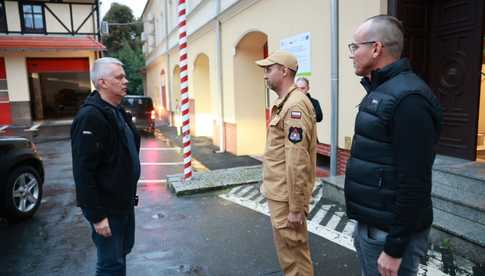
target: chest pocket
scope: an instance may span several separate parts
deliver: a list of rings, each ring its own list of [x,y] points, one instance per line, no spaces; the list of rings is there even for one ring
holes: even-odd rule
[[[283,128],[282,121],[283,121],[280,115],[276,114],[271,120],[269,123],[268,131],[268,135],[267,137],[269,146],[276,146],[280,144],[282,144],[281,140],[283,136]]]

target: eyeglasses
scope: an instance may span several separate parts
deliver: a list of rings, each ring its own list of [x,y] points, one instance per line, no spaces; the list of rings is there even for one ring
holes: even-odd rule
[[[377,43],[377,41],[366,41],[364,42],[356,43],[352,43],[348,44],[348,47],[351,54],[354,54],[357,49],[358,49],[360,45],[365,45]]]

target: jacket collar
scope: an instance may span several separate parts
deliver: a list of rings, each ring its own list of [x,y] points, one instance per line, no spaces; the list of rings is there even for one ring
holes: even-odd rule
[[[285,96],[284,98],[280,99],[277,100],[274,105],[277,109],[278,114],[281,110],[283,106],[288,99],[291,93],[297,89],[298,88],[294,85],[292,85],[291,87],[290,85],[289,91]]]
[[[383,83],[390,79],[403,72],[411,70],[410,62],[407,58],[403,58],[382,68],[375,70],[371,72],[371,80],[367,77],[362,78],[361,81],[362,86],[366,89],[367,93],[371,92],[373,90]]]

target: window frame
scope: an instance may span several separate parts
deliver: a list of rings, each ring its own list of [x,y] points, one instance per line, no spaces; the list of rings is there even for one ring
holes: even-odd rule
[[[45,14],[44,3],[42,2],[36,2],[23,1],[19,2],[19,10],[21,22],[22,33],[44,34],[46,34],[46,25]],[[43,24],[42,28],[36,28],[35,23],[35,15],[41,15],[42,17],[42,24]],[[32,20],[33,28],[30,28],[26,27],[25,22],[25,18],[26,14],[31,16]],[[24,10],[24,6],[30,6],[31,8],[31,13],[25,13]],[[38,13],[34,12],[34,7],[37,6],[41,8],[41,13]]]
[[[0,13],[0,33],[6,33],[8,32],[8,28],[6,14],[5,2],[4,0],[0,0],[0,6],[1,4]]]

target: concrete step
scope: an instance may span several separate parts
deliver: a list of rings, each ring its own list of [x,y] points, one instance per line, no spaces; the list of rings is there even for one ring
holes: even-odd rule
[[[433,178],[433,189],[432,196],[434,211],[434,216],[433,229],[431,237],[435,245],[440,246],[444,240],[450,240],[458,254],[462,256],[471,256],[473,261],[480,263],[485,262],[485,211],[484,205],[485,197],[482,192],[485,187],[485,181],[481,181],[475,177],[470,177],[456,174],[452,172],[437,171],[438,178]],[[345,205],[344,192],[344,176],[332,177],[322,178],[324,190],[324,198],[336,201]],[[436,171],[434,171],[432,176],[436,176]]]
[[[170,190],[174,192],[178,196],[211,191],[230,187],[238,185],[255,183],[262,181],[262,167],[259,165],[255,166],[248,166],[202,172],[194,172],[191,181],[184,181],[183,174],[169,175],[167,177],[167,184]]]

